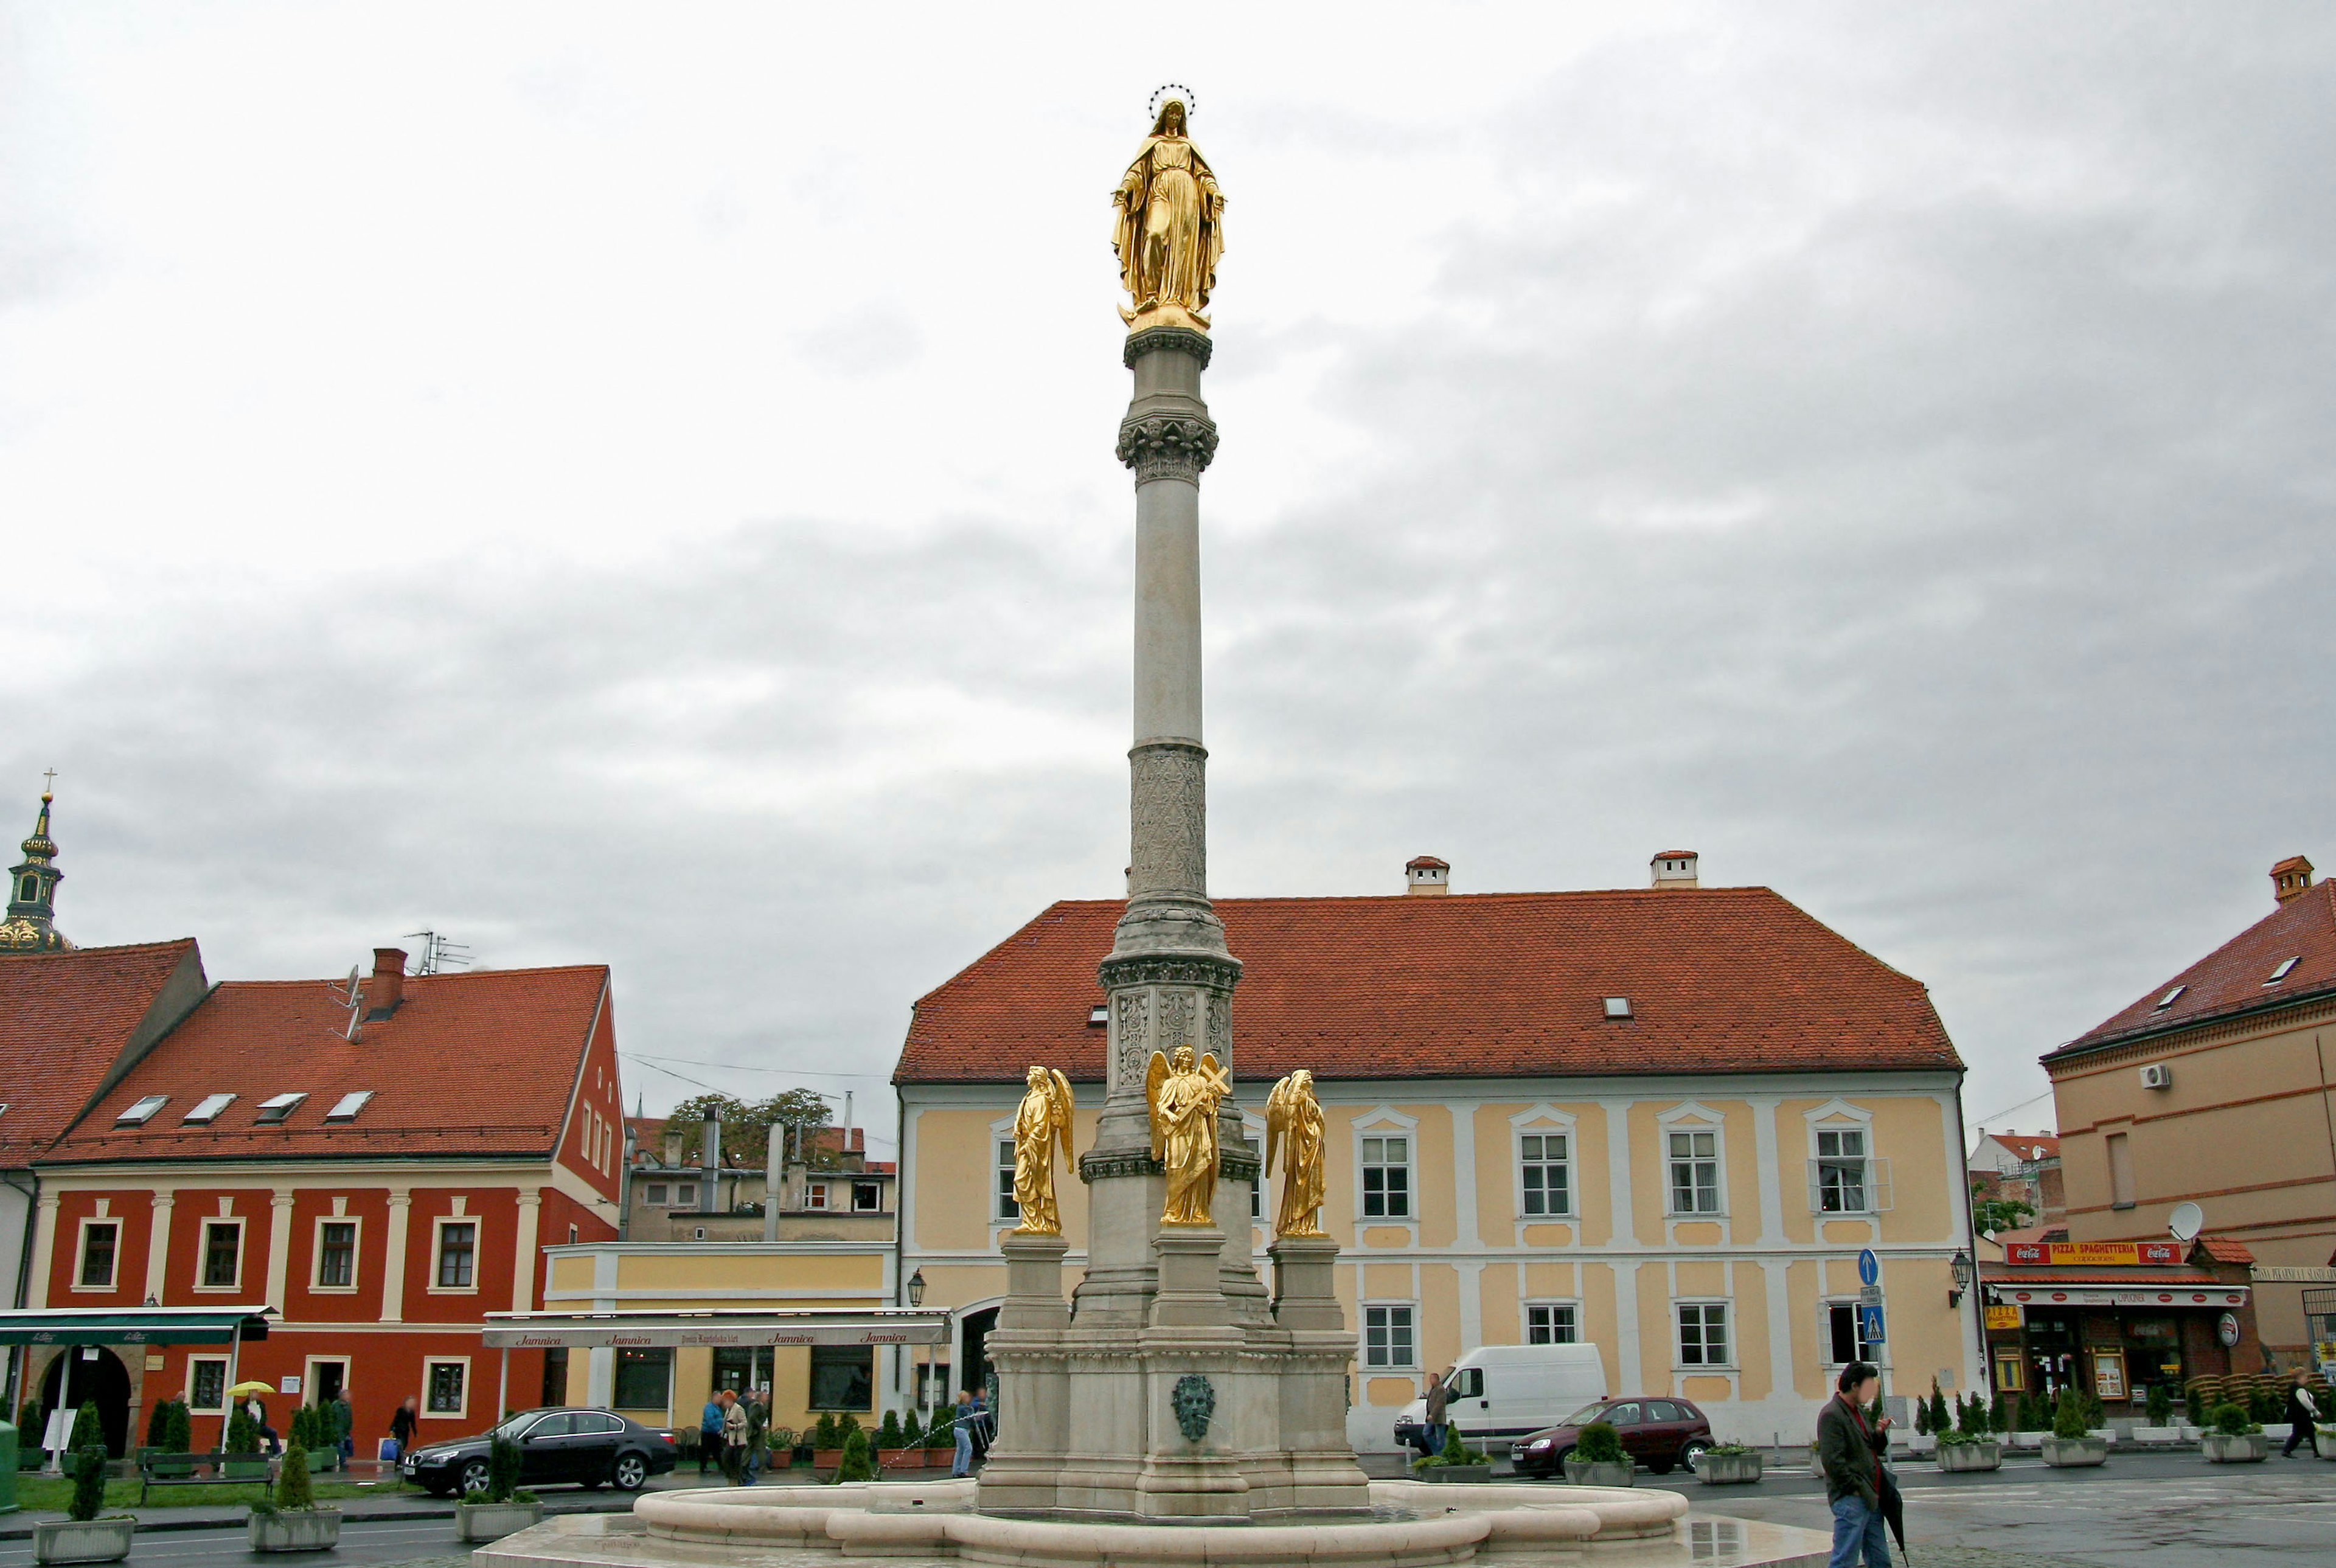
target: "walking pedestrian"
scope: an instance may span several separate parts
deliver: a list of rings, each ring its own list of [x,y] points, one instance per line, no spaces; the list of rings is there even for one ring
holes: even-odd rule
[[[1880,1435],[1866,1413],[1879,1394],[1879,1374],[1873,1365],[1860,1361],[1848,1364],[1840,1374],[1836,1394],[1821,1410],[1816,1426],[1816,1446],[1834,1520],[1833,1543],[1827,1568],[1855,1568],[1862,1557],[1865,1568],[1892,1568],[1882,1505],[1883,1469],[1874,1439]]]
[[[960,1389],[953,1410],[954,1454],[951,1474],[954,1478],[971,1475],[973,1458],[973,1426],[975,1416],[970,1391]]]
[[[748,1446],[745,1476],[748,1485],[755,1484],[767,1458],[769,1417],[768,1389],[758,1388],[750,1391],[747,1405]]]
[[[327,1406],[327,1416],[331,1438],[345,1467],[353,1458],[354,1455],[353,1429],[354,1426],[353,1407],[344,1392],[337,1392]]]
[[[722,1396],[724,1417],[722,1435],[723,1447],[723,1473],[733,1486],[745,1485],[745,1467],[749,1434],[749,1421],[745,1403],[735,1391],[725,1389]]]
[[[411,1450],[418,1423],[418,1398],[409,1395],[394,1412],[389,1427],[395,1452],[391,1458],[402,1458]]]
[[[699,1475],[705,1476],[710,1466],[721,1461],[722,1437],[725,1411],[720,1399],[720,1393],[710,1394],[701,1412],[698,1449]]]
[[[2312,1453],[2318,1453],[2312,1436],[2321,1415],[2306,1382],[2307,1368],[2298,1368],[2292,1374],[2292,1378],[2287,1398],[2285,1415],[2292,1429],[2282,1451],[2282,1456],[2292,1456],[2299,1442],[2303,1442]]]
[[[1441,1454],[1445,1445],[1449,1391],[1448,1383],[1454,1369],[1449,1367],[1433,1380],[1426,1395],[1425,1435],[1427,1456],[1433,1457]]]

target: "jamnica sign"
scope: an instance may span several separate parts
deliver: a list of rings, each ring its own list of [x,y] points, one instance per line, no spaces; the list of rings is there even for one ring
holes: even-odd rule
[[[2169,1241],[2136,1242],[2011,1242],[2005,1245],[2006,1262],[2013,1264],[2114,1266],[2177,1265],[2182,1261],[2180,1243]]]

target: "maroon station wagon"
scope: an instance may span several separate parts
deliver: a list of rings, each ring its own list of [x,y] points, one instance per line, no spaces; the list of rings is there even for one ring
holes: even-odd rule
[[[1700,1454],[1714,1445],[1708,1418],[1694,1404],[1680,1398],[1641,1397],[1601,1401],[1576,1412],[1562,1424],[1535,1432],[1514,1443],[1511,1456],[1517,1474],[1537,1477],[1560,1476],[1564,1460],[1572,1454],[1582,1427],[1602,1420],[1613,1426],[1627,1454],[1639,1466],[1658,1474],[1668,1474],[1679,1464],[1692,1471]]]

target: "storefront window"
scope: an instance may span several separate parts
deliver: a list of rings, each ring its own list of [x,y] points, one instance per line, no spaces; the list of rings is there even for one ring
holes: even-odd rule
[[[873,1349],[869,1347],[814,1346],[811,1348],[810,1382],[808,1406],[811,1409],[864,1412],[871,1410],[873,1377]]]
[[[662,1410],[668,1403],[672,1355],[670,1347],[619,1348],[617,1352],[612,1404],[620,1409]]]

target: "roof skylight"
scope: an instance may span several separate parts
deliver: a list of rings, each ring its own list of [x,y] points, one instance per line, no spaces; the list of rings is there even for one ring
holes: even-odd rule
[[[1603,998],[1604,1016],[1610,1019],[1630,1019],[1633,1016],[1632,1008],[1629,998],[1625,996],[1609,996]]]
[[[1097,1003],[1091,1007],[1088,1020],[1090,1026],[1107,1026],[1109,1016],[1108,1005]]]
[[[326,1114],[326,1122],[345,1122],[354,1120],[358,1114],[374,1095],[375,1091],[365,1090],[345,1094]]]
[[[2300,957],[2290,957],[2279,963],[2263,984],[2270,985],[2280,983],[2296,966],[2300,960]]]
[[[186,1114],[182,1121],[187,1124],[207,1125],[238,1097],[234,1093],[219,1093],[207,1096]]]
[[[2156,1008],[2160,1009],[2169,1007],[2187,989],[2186,984],[2176,984],[2167,990],[2156,1003]]]
[[[281,1124],[308,1096],[304,1093],[285,1093],[271,1097],[258,1105],[256,1121],[262,1125]]]
[[[119,1114],[116,1120],[117,1126],[130,1126],[141,1125],[160,1111],[167,1102],[168,1096],[154,1095],[142,1097]]]

